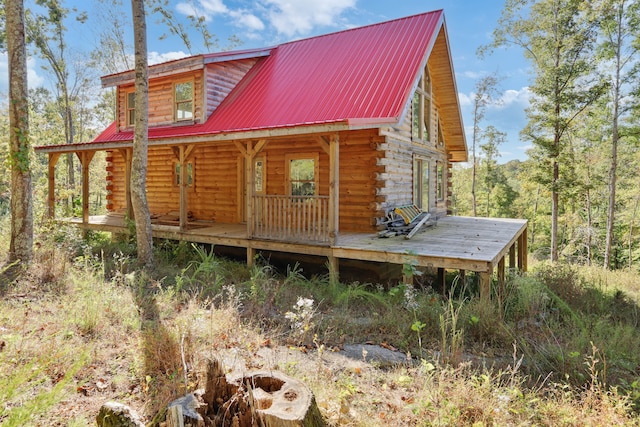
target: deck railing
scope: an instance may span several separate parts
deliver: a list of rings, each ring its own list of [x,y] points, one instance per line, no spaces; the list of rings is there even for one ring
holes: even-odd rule
[[[255,195],[254,200],[253,220],[254,237],[299,242],[318,242],[322,243],[329,242],[328,217],[329,196],[296,196],[274,195]]]

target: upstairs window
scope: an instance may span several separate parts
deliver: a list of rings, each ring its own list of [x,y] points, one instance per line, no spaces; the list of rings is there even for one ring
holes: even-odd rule
[[[180,121],[193,120],[194,116],[194,85],[193,81],[186,81],[182,82],[179,82],[174,85],[174,107],[175,111],[174,113],[176,121]]]
[[[430,141],[432,100],[431,93],[431,80],[427,69],[422,77],[414,94],[412,105],[412,139],[422,142],[426,142]]]
[[[133,126],[135,119],[135,92],[134,91],[126,93],[126,126]]]

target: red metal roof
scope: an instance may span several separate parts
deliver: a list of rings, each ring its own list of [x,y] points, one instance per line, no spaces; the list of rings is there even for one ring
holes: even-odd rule
[[[398,123],[444,20],[443,11],[439,10],[395,20],[287,43],[271,48],[269,55],[261,57],[251,70],[203,124],[184,126],[150,127],[148,139],[171,138],[302,126],[316,124],[343,123],[350,126],[375,126]],[[116,132],[116,125],[110,125],[93,142],[111,142],[132,140],[132,131]]]

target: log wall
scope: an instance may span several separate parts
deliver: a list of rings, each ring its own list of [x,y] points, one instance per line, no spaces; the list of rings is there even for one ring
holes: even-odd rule
[[[238,207],[239,166],[242,156],[232,143],[207,146],[202,145],[195,148],[188,162],[193,164],[193,183],[188,189],[188,211],[192,218],[206,220],[232,223],[240,222]],[[180,188],[176,185],[175,170],[177,159],[170,146],[150,147],[148,155],[150,165],[147,175],[147,198],[151,215],[166,215],[179,213]],[[108,155],[108,171],[107,186],[109,190],[107,196],[109,211],[122,212],[126,209],[126,201],[124,193],[124,159],[117,151]]]
[[[196,146],[190,159],[194,170],[193,184],[188,190],[188,210],[194,219],[234,223],[243,221],[242,195],[244,159],[237,147],[229,142]],[[374,131],[359,131],[340,134],[340,225],[340,231],[374,231],[375,217],[379,216],[376,201],[383,201],[379,193],[382,184],[380,172],[384,169],[379,163],[382,152],[377,149],[385,140]],[[329,157],[314,138],[271,140],[258,156],[265,159],[265,186],[267,195],[286,195],[286,156],[294,154],[312,154],[318,156],[319,185],[318,196],[329,196]],[[154,215],[163,215],[179,211],[179,187],[174,185],[176,157],[172,149],[167,147],[149,147],[149,168],[147,178],[147,195],[150,211]],[[126,204],[124,192],[124,160],[118,151],[108,154],[108,206],[110,211],[124,211]]]
[[[385,168],[381,176],[382,187],[378,190],[383,200],[377,203],[377,211],[384,213],[387,208],[413,203],[413,161],[416,156],[430,161],[429,201],[431,214],[438,217],[446,216],[448,207],[448,190],[450,186],[450,167],[444,145],[438,142],[438,117],[439,101],[435,93],[432,92],[430,137],[428,141],[419,141],[412,138],[412,98],[409,99],[405,115],[400,125],[381,129],[380,134],[385,137],[385,142],[378,147],[382,154],[379,164]],[[437,201],[437,162],[442,162],[444,170],[444,198]]]
[[[183,81],[193,79],[194,83],[194,121],[179,122],[181,123],[201,122],[204,118],[203,111],[204,88],[203,86],[203,72],[197,72],[149,80],[149,127],[174,124],[174,83]],[[127,94],[134,90],[134,85],[131,84],[118,87],[117,104],[118,106],[117,117],[118,128],[131,130],[133,126],[127,126]]]

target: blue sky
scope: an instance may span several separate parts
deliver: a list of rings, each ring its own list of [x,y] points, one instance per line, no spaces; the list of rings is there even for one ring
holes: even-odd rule
[[[183,0],[170,2],[170,6],[177,17],[192,13],[205,17],[210,32],[217,36],[223,48],[230,34],[238,36],[243,42],[239,49],[268,46],[296,39],[327,33],[438,9],[444,9],[460,101],[469,146],[471,142],[469,130],[472,124],[471,106],[475,85],[479,77],[496,71],[500,76],[501,105],[489,106],[484,125],[491,125],[508,134],[507,141],[501,148],[501,163],[513,159],[526,159],[526,144],[520,141],[518,134],[526,122],[524,111],[529,100],[527,65],[520,51],[514,49],[498,51],[482,60],[475,55],[478,46],[487,43],[501,13],[503,0],[398,0],[394,1],[384,0]],[[90,19],[86,24],[68,22],[70,51],[81,56],[96,48],[99,34],[106,24],[95,18],[99,2],[95,0],[66,0],[65,4],[88,12]],[[156,62],[188,55],[183,45],[175,36],[159,41],[159,36],[166,32],[154,15],[147,19],[150,61]],[[41,67],[39,59],[33,58],[29,60],[30,86],[43,85],[48,87],[47,74]],[[0,56],[0,92],[6,93],[7,81],[6,54]],[[129,16],[131,7],[128,0],[123,0],[122,10]],[[193,41],[200,40],[194,34]],[[196,47],[193,53],[200,53]]]

